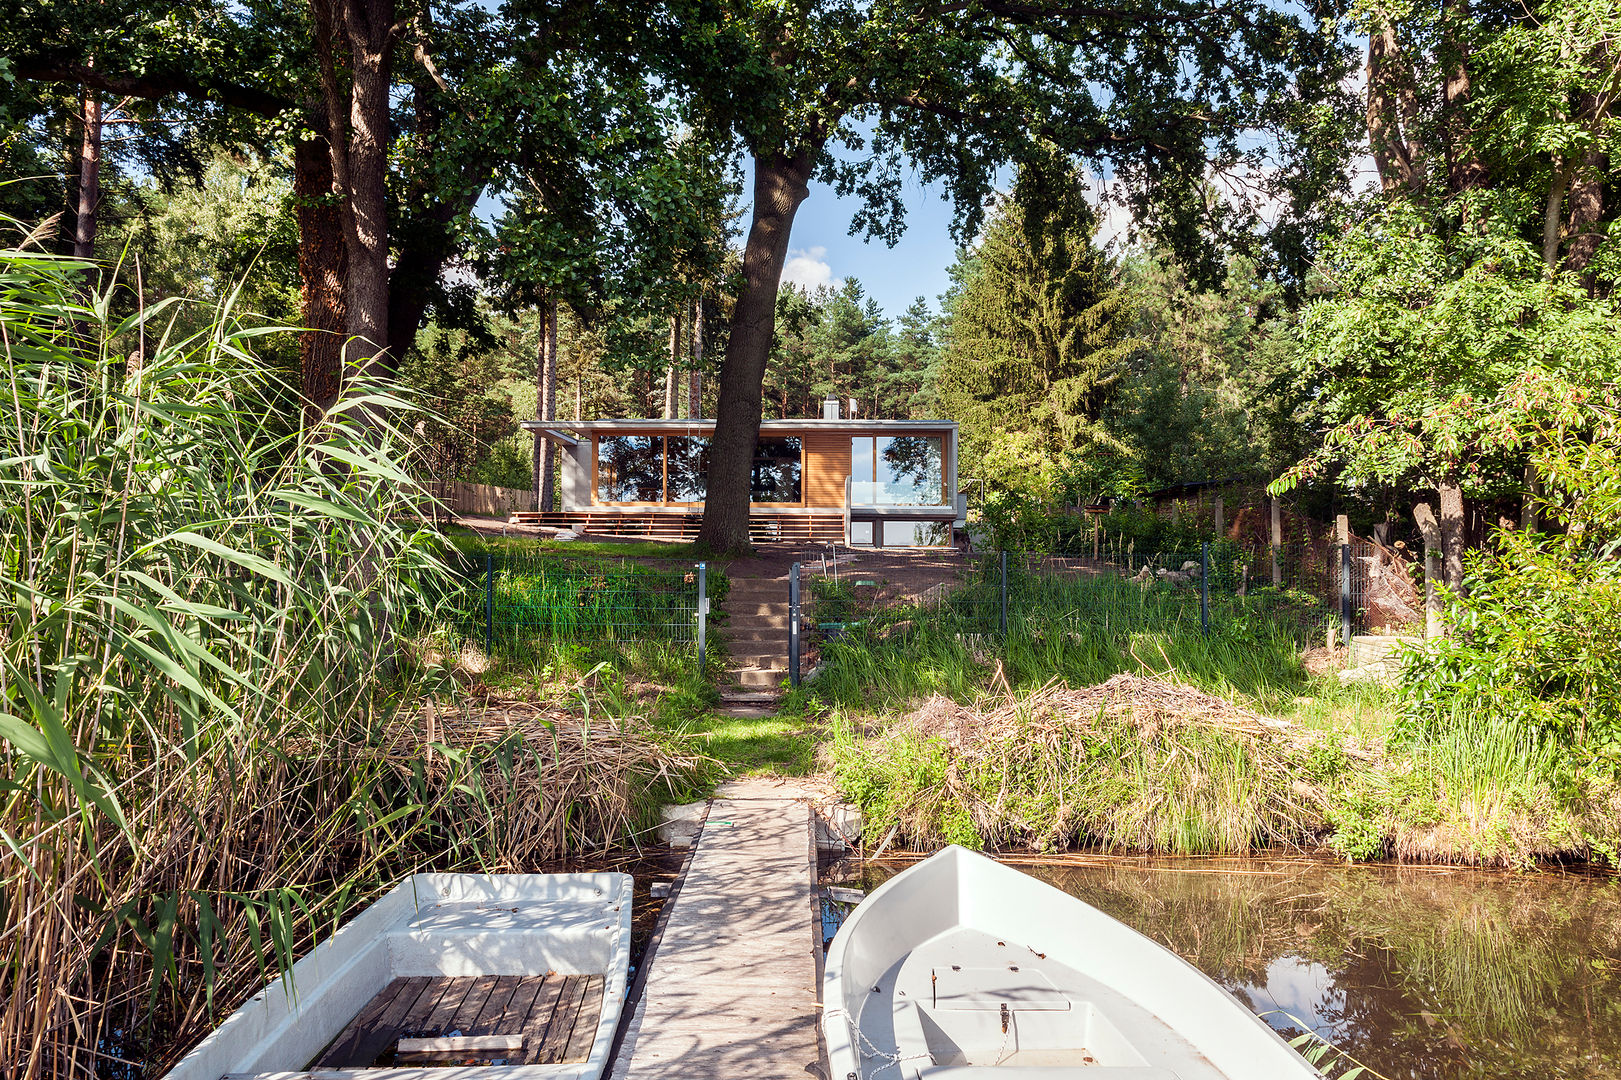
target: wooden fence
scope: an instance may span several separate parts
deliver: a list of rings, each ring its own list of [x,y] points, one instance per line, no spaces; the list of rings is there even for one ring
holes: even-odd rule
[[[452,481],[447,482],[421,481],[422,487],[436,498],[442,506],[458,516],[498,518],[504,520],[512,513],[533,511],[535,507],[535,495],[532,489],[514,489],[473,483]]]

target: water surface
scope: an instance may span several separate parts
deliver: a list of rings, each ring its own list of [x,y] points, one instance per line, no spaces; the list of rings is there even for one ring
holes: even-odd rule
[[[1013,865],[1109,913],[1176,952],[1224,986],[1289,1039],[1309,1029],[1390,1080],[1479,1080],[1483,1078],[1621,1080],[1621,883],[1613,876],[1554,871],[1519,873],[1424,867],[1344,865],[1305,859],[1081,859]],[[870,890],[909,864],[888,862],[830,869],[827,881]]]

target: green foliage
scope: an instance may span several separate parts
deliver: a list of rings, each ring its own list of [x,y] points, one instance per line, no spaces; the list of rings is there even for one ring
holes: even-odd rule
[[[963,476],[982,477],[997,488],[1044,499],[1058,495],[1064,474],[1074,472],[1088,455],[1122,449],[1098,421],[1133,343],[1126,339],[1129,296],[1116,286],[1111,265],[1093,243],[1095,222],[1076,177],[1027,171],[977,247],[957,271],[960,283],[950,305],[950,342],[942,361],[940,396],[943,410],[961,426]]]
[[[696,571],[655,570],[627,561],[617,563],[582,559],[531,560],[508,558],[493,562],[493,577],[486,583],[484,568],[474,561],[467,613],[474,627],[486,616],[486,599],[492,606],[490,616],[499,634],[582,640],[634,640],[687,641],[696,634]]]
[[[859,282],[850,277],[839,289],[823,286],[811,292],[789,285],[778,291],[775,335],[763,387],[765,417],[790,419],[821,415],[822,400],[830,395],[840,400],[841,415],[848,416],[852,400],[860,417],[882,419],[934,419],[932,378],[938,365],[938,349],[933,337],[933,322],[926,301],[920,296],[896,324],[885,318],[874,300],[866,298]]]
[[[1188,481],[1216,481],[1262,473],[1269,478],[1297,458],[1299,449],[1289,406],[1273,383],[1286,373],[1295,343],[1282,311],[1283,287],[1260,277],[1252,260],[1234,257],[1219,288],[1195,289],[1185,272],[1163,257],[1151,254],[1126,258],[1121,271],[1137,315],[1133,333],[1139,344],[1102,419],[1112,434],[1129,448],[1129,458],[1137,469],[1136,486],[1147,491]],[[1110,494],[1132,494],[1133,487],[1103,488]]]
[[[1617,417],[1613,387],[1583,405],[1579,387],[1567,383],[1559,397],[1578,402],[1573,414],[1586,422],[1578,429],[1555,429],[1533,459],[1548,488],[1541,508],[1562,533],[1498,529],[1492,548],[1471,556],[1469,595],[1452,598],[1448,611],[1449,635],[1410,659],[1405,667],[1404,730],[1413,738],[1430,739],[1465,717],[1499,720],[1583,753],[1603,755],[1613,765],[1621,765],[1621,567],[1615,556],[1621,545],[1621,456],[1616,449]]]
[[[1516,206],[1475,197],[1477,228],[1451,232],[1410,204],[1393,202],[1357,224],[1332,246],[1323,268],[1336,284],[1337,296],[1314,303],[1303,315],[1300,379],[1328,431],[1322,446],[1288,474],[1285,483],[1321,475],[1331,462],[1342,462],[1347,478],[1431,486],[1453,475],[1473,494],[1516,487],[1524,460],[1516,451],[1526,428],[1538,421],[1546,404],[1532,392],[1539,378],[1621,370],[1621,348],[1613,331],[1618,312],[1610,302],[1591,300],[1582,284],[1564,275],[1548,275],[1538,252],[1520,236]]]
[[[514,428],[513,400],[500,384],[513,373],[509,356],[469,332],[431,325],[418,335],[416,346],[401,367],[400,378],[411,389],[426,415],[416,426],[422,479],[443,482],[475,479],[493,457],[492,447]],[[519,482],[503,486],[530,487],[529,467],[519,468],[515,446],[504,452],[505,469]]]

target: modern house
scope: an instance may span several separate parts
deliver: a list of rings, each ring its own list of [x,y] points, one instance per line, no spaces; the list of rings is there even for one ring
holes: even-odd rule
[[[835,541],[857,545],[906,546],[949,543],[953,524],[963,524],[965,505],[957,494],[957,428],[953,422],[840,419],[838,401],[828,398],[822,419],[762,421],[752,471],[751,537],[756,540]],[[561,448],[561,509],[551,513],[520,513],[515,520],[614,534],[676,538],[695,537],[701,518],[713,420],[620,419],[587,421],[524,421],[524,427]]]

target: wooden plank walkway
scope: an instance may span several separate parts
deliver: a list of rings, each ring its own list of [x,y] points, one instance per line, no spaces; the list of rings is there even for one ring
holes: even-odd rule
[[[317,1060],[317,1068],[364,1068],[408,1063],[394,1054],[401,1039],[451,1039],[452,1048],[470,1038],[492,1040],[499,1035],[511,1038],[485,1051],[448,1049],[420,1052],[409,1063],[414,1067],[471,1063],[546,1064],[586,1061],[605,997],[602,975],[548,976],[411,977],[394,979],[365,1006]]]
[[[713,803],[649,971],[647,983],[614,1069],[615,1080],[805,1080],[821,1076],[817,1014],[817,940],[813,917],[814,849],[809,808],[797,787],[758,780],[724,785]]]

